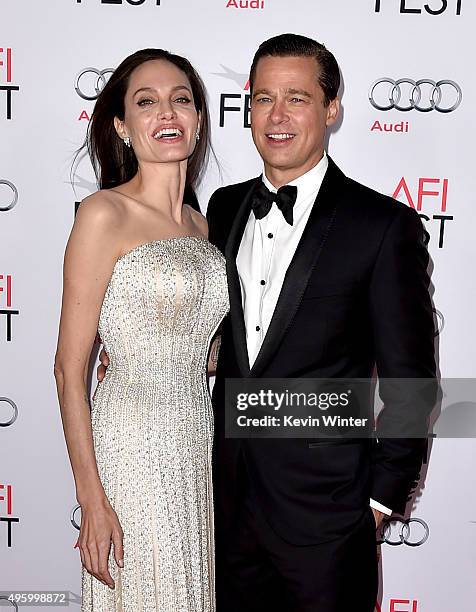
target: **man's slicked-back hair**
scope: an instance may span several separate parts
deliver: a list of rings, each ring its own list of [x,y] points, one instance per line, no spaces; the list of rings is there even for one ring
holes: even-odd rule
[[[258,61],[262,58],[267,56],[276,57],[313,57],[317,63],[317,79],[324,93],[324,103],[327,107],[337,96],[340,84],[340,73],[338,64],[333,54],[322,44],[310,38],[298,34],[286,33],[271,38],[263,42],[259,47],[254,56],[250,72],[250,90],[252,93]]]

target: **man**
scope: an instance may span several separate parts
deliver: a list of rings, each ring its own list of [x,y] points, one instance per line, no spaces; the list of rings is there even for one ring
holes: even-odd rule
[[[285,34],[264,42],[255,54],[250,75],[252,137],[265,165],[262,177],[219,189],[213,194],[208,207],[209,238],[226,255],[231,312],[222,325],[221,345],[213,394],[216,433],[214,458],[217,612],[373,612],[377,590],[376,527],[384,514],[402,513],[412,487],[418,479],[426,440],[381,438],[377,441],[362,439],[232,439],[225,436],[225,378],[371,378],[375,364],[380,378],[434,378],[435,372],[432,311],[426,270],[428,259],[421,220],[414,211],[347,178],[324,152],[325,130],[339,118],[339,68],[333,55],[323,45],[303,36]],[[433,404],[415,416],[415,404],[402,387],[388,392],[381,391],[385,406],[379,424],[424,421]]]
[[[428,259],[421,222],[416,212],[345,177],[324,151],[325,131],[339,116],[339,68],[333,55],[323,45],[303,36],[284,34],[263,42],[254,57],[250,75],[252,137],[265,165],[262,177],[219,189],[213,195],[208,206],[209,238],[226,255],[231,311],[224,323],[213,397],[216,418],[215,485],[217,612],[373,612],[377,591],[376,528],[384,514],[403,513],[408,495],[418,478],[425,446],[425,439],[334,440],[272,439],[232,439],[224,437],[225,378],[370,378],[375,364],[380,378],[433,378],[435,374],[433,317],[426,270]],[[414,420],[414,405],[403,389],[385,397],[381,422]],[[429,401],[426,413],[418,416],[424,422],[433,405]]]

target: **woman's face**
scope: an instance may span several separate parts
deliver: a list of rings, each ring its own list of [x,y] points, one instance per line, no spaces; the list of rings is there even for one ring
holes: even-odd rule
[[[157,162],[162,163],[183,161],[191,155],[196,145],[196,134],[200,118],[195,107],[190,83],[184,72],[168,61],[160,59],[147,61],[135,69],[131,74],[124,102],[125,108],[124,122],[115,118],[115,126],[120,138],[129,137],[136,156],[139,162]]]

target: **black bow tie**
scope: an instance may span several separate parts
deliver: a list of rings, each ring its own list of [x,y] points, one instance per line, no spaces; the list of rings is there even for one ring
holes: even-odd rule
[[[293,226],[293,207],[295,203],[297,195],[297,186],[286,185],[278,189],[277,193],[271,192],[261,180],[253,193],[251,205],[256,219],[261,219],[267,215],[272,207],[272,203],[275,201],[277,206],[281,211],[287,223]]]

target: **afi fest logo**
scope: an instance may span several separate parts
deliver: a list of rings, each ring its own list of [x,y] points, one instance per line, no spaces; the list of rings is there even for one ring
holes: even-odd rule
[[[382,8],[387,9],[399,9],[399,14],[420,14],[425,13],[431,16],[435,16],[443,14],[448,10],[449,14],[461,15],[463,0],[428,0],[428,3],[421,0],[375,0],[375,13],[380,13]]]
[[[12,274],[0,274],[0,315],[5,316],[5,333],[6,341],[9,342],[12,340],[12,319],[14,315],[19,315],[19,311],[12,308]]]
[[[447,214],[449,183],[449,178],[435,178],[421,177],[417,179],[417,184],[402,177],[399,181],[392,195],[393,198],[398,199],[417,211],[419,215],[424,221],[427,228],[430,233],[430,242],[432,236],[436,237],[440,249],[444,247],[446,223],[454,220],[454,216]],[[428,229],[431,225],[431,231]]]
[[[244,128],[250,128],[250,108],[249,79],[248,74],[238,73],[220,63],[220,65],[224,72],[212,73],[216,76],[222,77],[236,84],[243,93],[221,93],[219,106],[220,110],[219,119],[219,127],[225,127],[225,118],[230,113],[241,113]]]
[[[16,187],[13,183],[8,180],[4,179],[0,179],[0,212],[8,211],[14,208],[18,201],[18,191]]]
[[[382,604],[382,606],[377,602],[375,609],[375,612],[419,612],[418,601],[414,599],[401,599],[391,598],[388,602],[388,606]]]
[[[5,99],[6,103],[5,108],[5,116],[7,120],[12,120],[12,92],[19,91],[19,86],[13,85],[12,70],[12,56],[13,58],[12,48],[8,47],[0,47],[0,92],[5,92]],[[0,116],[3,116],[3,112],[0,110]]]
[[[12,501],[12,493],[13,489],[11,484],[0,484],[0,526],[4,524],[5,528],[0,530],[0,546],[6,545],[10,549],[12,546],[12,525],[20,521],[19,517],[13,516]]]

